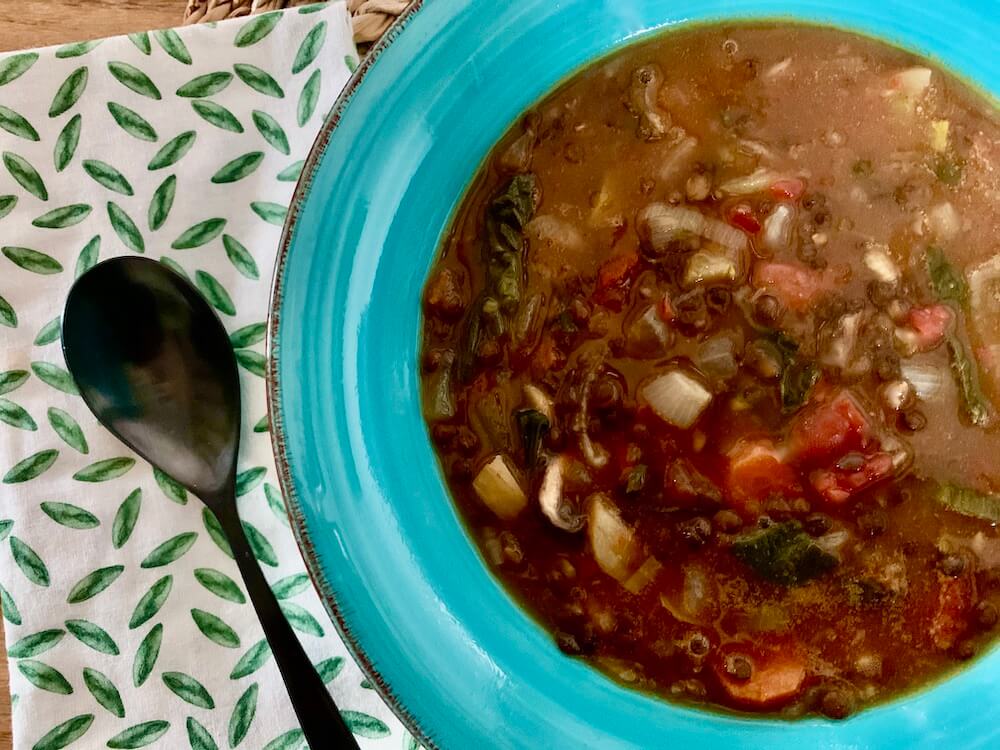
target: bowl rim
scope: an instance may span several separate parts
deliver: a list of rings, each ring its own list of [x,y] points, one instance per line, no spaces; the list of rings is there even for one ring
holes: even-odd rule
[[[424,0],[411,0],[410,4],[392,23],[379,40],[362,59],[361,63],[339,95],[310,149],[294,191],[282,231],[273,268],[266,325],[265,355],[266,359],[265,385],[272,449],[275,460],[279,487],[285,500],[286,511],[293,534],[313,586],[344,644],[354,660],[369,679],[382,699],[416,741],[427,750],[440,750],[439,746],[421,726],[411,712],[407,709],[356,639],[318,559],[308,526],[304,519],[292,476],[286,441],[278,373],[279,334],[282,304],[284,275],[295,229],[302,204],[308,197],[315,172],[321,163],[327,147],[354,95],[379,57],[390,47],[417,13],[424,7]]]
[[[299,218],[331,141],[360,86],[378,60],[390,47],[419,12],[427,6],[423,0],[411,0],[411,3],[364,58],[335,103],[309,151],[290,203],[275,261],[270,296],[265,347],[267,361],[265,378],[272,447],[276,463],[279,485],[286,501],[286,511],[308,573],[325,608],[349,652],[382,699],[418,743],[429,750],[441,750],[441,746],[424,728],[376,666],[349,625],[349,618],[326,574],[311,536],[293,476],[281,402],[279,378],[280,328],[285,276]],[[931,52],[907,47],[908,51],[924,56],[997,102],[999,95],[976,83]],[[826,19],[804,22],[826,26],[870,37],[893,46],[900,46],[897,41]],[[932,690],[958,673],[948,673],[942,677],[875,707],[885,707],[914,694]],[[755,18],[751,15],[745,20],[804,21],[793,12]],[[699,24],[701,20],[683,20],[682,25]],[[704,716],[723,716],[710,710]],[[634,39],[622,39],[621,44],[628,45]],[[579,66],[570,71],[570,76],[583,68]],[[656,30],[663,33],[668,28],[664,26]],[[591,57],[583,66],[599,58]],[[977,5],[981,0],[966,0]],[[734,17],[743,20],[738,12]]]

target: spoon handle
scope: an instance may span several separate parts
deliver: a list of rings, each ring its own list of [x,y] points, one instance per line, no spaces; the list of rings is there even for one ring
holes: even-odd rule
[[[284,615],[253,554],[235,509],[235,496],[210,503],[216,510],[221,526],[230,544],[251,601],[256,611],[284,682],[291,702],[310,750],[360,750],[356,740],[344,721],[337,706],[309,659]]]

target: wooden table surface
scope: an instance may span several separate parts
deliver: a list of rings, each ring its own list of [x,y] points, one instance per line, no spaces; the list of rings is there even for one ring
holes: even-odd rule
[[[184,0],[0,0],[0,51],[42,46],[102,37],[122,33],[174,26],[180,23],[185,5]],[[5,658],[0,657],[0,750],[11,750],[12,746],[9,690],[8,685],[8,666]],[[2,631],[0,633],[0,650],[5,650]]]

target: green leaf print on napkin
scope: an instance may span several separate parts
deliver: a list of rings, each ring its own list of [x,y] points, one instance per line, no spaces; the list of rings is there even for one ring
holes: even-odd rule
[[[323,118],[349,74],[345,60],[356,60],[344,7],[323,4],[311,14],[272,13],[201,28],[146,33],[0,57],[0,172],[8,182],[0,188],[0,484],[18,495],[0,520],[1,602],[20,700],[14,716],[16,746],[50,750],[102,747],[300,750],[305,746],[218,520],[175,481],[132,456],[91,418],[60,355],[61,310],[71,282],[104,259],[143,252],[193,282],[224,319],[245,389],[245,413],[237,483],[240,517],[252,548],[297,634],[309,642],[320,676],[337,689],[357,690],[361,677],[343,675],[352,665],[323,612],[297,550],[273,469],[264,389],[267,300],[275,254],[295,186]],[[359,716],[383,716],[373,693],[346,699]],[[356,729],[376,735],[380,728],[359,718]],[[268,721],[256,721],[257,706],[268,707]]]
[[[74,619],[65,621],[66,630],[82,643],[97,652],[113,656],[117,656],[120,652],[118,646],[108,633],[101,627],[89,621],[80,619]]]
[[[153,743],[165,734],[170,726],[169,722],[161,720],[155,720],[146,722],[127,728],[107,741],[107,747],[114,749],[127,750],[144,747]]]
[[[173,576],[167,575],[155,582],[140,599],[136,605],[128,624],[129,629],[134,629],[140,627],[155,616],[166,602],[172,588]]]
[[[125,710],[120,693],[115,685],[106,675],[95,669],[87,667],[83,671],[83,679],[85,685],[96,701],[113,715],[119,718],[125,718]]]
[[[169,690],[184,701],[196,707],[207,709],[215,709],[215,701],[203,685],[194,678],[181,672],[164,672],[161,678]]]
[[[197,131],[189,130],[176,136],[164,145],[154,156],[148,165],[148,170],[153,171],[166,168],[175,164],[191,150],[197,138]]]
[[[14,81],[28,71],[35,63],[39,58],[39,54],[34,52],[11,55],[0,61],[0,86],[4,86]]]
[[[157,623],[142,640],[137,650],[133,664],[133,683],[135,687],[139,687],[146,681],[153,670],[159,655],[163,637],[163,627],[162,623]]]
[[[108,68],[111,74],[121,83],[129,89],[138,94],[157,101],[162,99],[161,93],[153,82],[142,70],[128,63],[112,61],[108,63]]]
[[[32,746],[32,750],[61,750],[82,737],[89,729],[95,718],[93,714],[84,714],[72,718],[55,726],[45,734]]]

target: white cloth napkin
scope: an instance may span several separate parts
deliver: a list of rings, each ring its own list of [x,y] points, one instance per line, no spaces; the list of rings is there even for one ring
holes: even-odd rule
[[[239,464],[239,508],[268,579],[364,748],[413,749],[416,745],[353,664],[309,582],[279,494],[267,428],[262,346],[275,251],[297,175],[319,128],[357,61],[343,2],[232,21],[7,55],[0,59],[0,590],[10,662],[15,748],[164,748],[291,750],[305,744],[233,561],[224,552],[200,502],[151,469],[100,427],[77,394],[61,357],[59,317],[73,279],[97,260],[142,252],[187,273],[217,309],[231,334],[241,368],[245,426]]]

